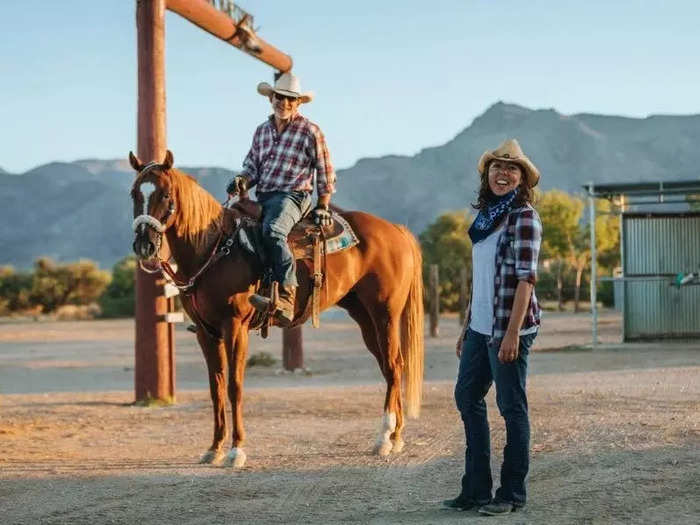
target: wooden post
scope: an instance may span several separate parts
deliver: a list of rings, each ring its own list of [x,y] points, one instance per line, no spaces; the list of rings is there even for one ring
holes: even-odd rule
[[[432,264],[430,267],[429,282],[430,288],[429,292],[430,304],[430,333],[431,337],[437,337],[439,332],[438,326],[439,322],[439,280],[438,265]]]
[[[283,329],[283,369],[290,371],[303,368],[302,325],[290,328]]]
[[[282,72],[291,71],[293,63],[290,57],[255,35],[255,49],[246,46],[241,37],[235,22],[226,14],[219,10],[209,0],[167,0],[167,8],[193,23],[204,30]]]
[[[165,67],[165,0],[137,0],[136,6],[138,72],[138,115],[137,150],[139,158],[146,162],[153,160],[162,161],[166,150]],[[160,276],[148,274],[137,268],[136,272],[135,345],[135,400],[157,399],[171,401],[174,397],[174,348],[169,326],[165,319],[167,301],[163,293],[164,280]]]
[[[460,282],[459,305],[459,323],[462,327],[465,321],[467,305],[468,285],[467,270],[466,266],[461,268],[460,275]]]

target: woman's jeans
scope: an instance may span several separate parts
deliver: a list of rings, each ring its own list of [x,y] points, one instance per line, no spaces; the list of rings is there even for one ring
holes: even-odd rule
[[[270,262],[274,280],[278,281],[281,287],[294,287],[298,285],[296,275],[294,258],[287,242],[287,237],[294,225],[302,219],[310,209],[312,200],[311,192],[297,191],[288,192],[275,191],[271,192],[258,193],[257,198],[262,206],[262,227],[263,241],[267,257]]]
[[[510,502],[515,506],[523,506],[526,502],[526,491],[525,480],[529,466],[529,445],[530,431],[526,390],[527,356],[537,334],[520,336],[519,355],[514,362],[503,364],[497,358],[501,340],[495,340],[489,345],[490,337],[469,329],[463,343],[458,377],[455,389],[455,400],[465,426],[466,442],[465,473],[462,479],[461,499],[480,504],[491,502],[492,480],[490,464],[490,440],[485,397],[495,379],[497,404],[501,415],[505,420],[506,432],[506,443],[501,471],[501,485],[496,492],[495,500]]]

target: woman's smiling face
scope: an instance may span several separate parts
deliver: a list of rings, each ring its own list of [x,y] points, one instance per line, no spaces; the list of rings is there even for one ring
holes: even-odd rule
[[[522,169],[518,164],[511,162],[500,160],[494,160],[489,163],[488,172],[488,177],[489,187],[492,193],[497,196],[501,196],[506,194],[517,188],[520,184],[522,179]]]

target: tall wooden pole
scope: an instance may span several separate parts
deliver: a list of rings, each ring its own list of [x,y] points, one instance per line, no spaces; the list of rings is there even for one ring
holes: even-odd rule
[[[291,371],[303,368],[303,352],[302,329],[301,325],[291,328],[282,329],[283,337],[283,369]]]
[[[139,158],[145,162],[153,160],[162,161],[166,150],[165,46],[165,0],[136,0],[138,72],[138,116],[137,149]],[[174,343],[170,333],[171,329],[163,317],[167,310],[167,301],[163,292],[164,281],[160,276],[148,274],[137,268],[136,272],[135,351],[135,395],[137,401],[149,399],[172,400],[175,392],[174,379]]]
[[[291,58],[256,35],[254,39],[254,50],[244,44],[238,25],[227,15],[219,10],[207,0],[167,0],[167,8],[193,23],[202,29],[282,72],[291,71],[293,63]]]
[[[432,263],[430,266],[429,282],[430,288],[429,292],[430,314],[430,333],[431,337],[438,337],[439,333],[439,274],[438,265]]]

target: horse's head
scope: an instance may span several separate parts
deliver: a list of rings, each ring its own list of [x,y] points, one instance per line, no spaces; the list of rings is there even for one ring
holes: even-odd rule
[[[158,255],[162,242],[162,234],[173,224],[175,217],[175,202],[173,193],[172,182],[169,172],[173,165],[173,154],[168,150],[162,163],[152,162],[144,164],[130,151],[129,156],[130,164],[137,172],[137,176],[132,187],[131,192],[134,208],[134,218],[133,227],[135,234],[133,245],[133,250],[138,257],[145,260]]]

